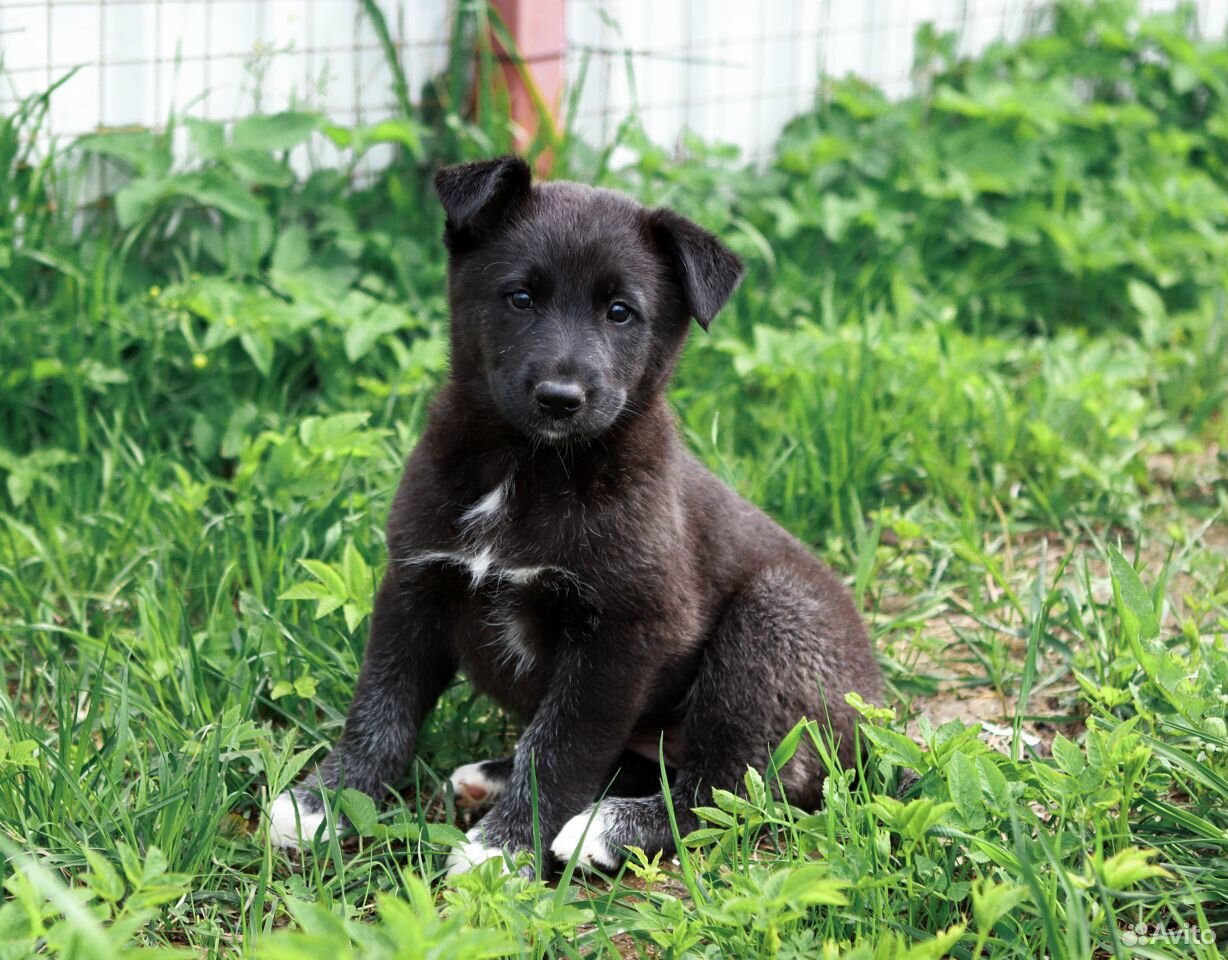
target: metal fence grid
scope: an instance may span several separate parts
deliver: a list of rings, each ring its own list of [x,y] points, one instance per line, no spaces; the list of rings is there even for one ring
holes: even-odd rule
[[[683,130],[738,145],[752,159],[766,154],[783,124],[812,102],[821,76],[855,73],[898,95],[910,90],[914,32],[922,22],[959,32],[962,52],[972,53],[999,37],[1016,37],[1045,6],[1042,0],[731,0],[564,0],[567,26],[567,77],[581,91],[569,126],[587,140],[606,144],[633,109],[653,141],[672,146]],[[19,98],[45,89],[75,67],[78,71],[53,99],[47,133],[62,139],[105,127],[160,126],[173,114],[223,119],[297,106],[321,110],[340,123],[363,123],[394,112],[391,77],[382,49],[359,0],[0,0],[0,110],[10,109]],[[446,64],[450,20],[457,0],[381,0],[412,92],[417,94]],[[1222,34],[1228,21],[1228,0],[1199,0],[1199,21],[1203,35]],[[1171,9],[1177,0],[1149,0],[1149,9]]]
[[[319,109],[341,123],[357,123],[388,115],[395,109],[389,70],[376,34],[357,0],[0,0],[0,50],[4,59],[0,81],[0,110],[13,105],[18,98],[43,90],[75,68],[77,72],[53,99],[49,130],[55,136],[73,136],[103,127],[157,126],[176,113],[226,120],[256,112],[296,106]],[[417,90],[446,62],[449,18],[447,0],[382,0],[410,85]]]
[[[682,129],[741,146],[747,157],[761,158],[769,153],[781,127],[813,103],[821,77],[856,74],[897,97],[911,91],[915,32],[924,22],[958,34],[960,53],[972,55],[999,38],[1015,38],[1049,9],[1049,0],[764,0],[754,3],[733,0],[567,0],[569,80],[585,77],[572,127],[594,142],[608,143],[632,108],[653,141],[669,145]],[[1197,7],[1202,35],[1222,35],[1228,22],[1228,0],[1201,0]],[[1173,9],[1179,0],[1145,0],[1145,10]],[[629,50],[634,80],[626,69]]]

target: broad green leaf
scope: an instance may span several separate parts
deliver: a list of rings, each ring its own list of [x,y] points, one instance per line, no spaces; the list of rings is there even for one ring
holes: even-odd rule
[[[78,140],[76,146],[84,152],[111,157],[129,164],[138,175],[155,179],[165,176],[171,166],[171,159],[169,139],[166,134],[160,134],[149,131],[113,132],[89,135]]]
[[[344,343],[347,360],[355,362],[365,356],[380,339],[398,330],[412,326],[412,319],[406,311],[390,304],[379,304],[367,314],[351,322],[347,328],[344,337]]]
[[[1150,861],[1159,855],[1158,851],[1130,847],[1104,861],[1096,864],[1096,871],[1106,886],[1114,890],[1127,890],[1143,880],[1155,877],[1167,879],[1173,877],[1169,871]]]
[[[348,595],[354,598],[361,598],[370,594],[372,589],[372,580],[370,568],[361,554],[352,542],[348,542],[343,550],[342,567],[342,575],[347,587]]]
[[[132,894],[127,901],[128,908],[134,910],[142,910],[173,902],[184,896],[186,892],[184,886],[168,884],[160,884],[144,888]]]
[[[335,596],[325,584],[318,582],[302,582],[294,585],[279,595],[277,599],[286,600],[320,600]]]
[[[370,796],[357,790],[347,788],[342,793],[340,799],[341,809],[356,831],[364,836],[370,836],[378,820],[375,804]]]
[[[253,150],[230,150],[225,153],[223,160],[244,181],[262,186],[285,188],[290,186],[294,181],[294,175],[289,168],[266,153]]]
[[[973,761],[961,752],[954,752],[948,760],[945,770],[949,793],[965,824],[971,827],[981,827],[986,821],[979,775]]]
[[[248,149],[262,151],[285,150],[291,149],[305,142],[322,124],[321,116],[313,113],[288,111],[272,115],[246,117],[235,124],[232,134],[232,144],[235,149],[244,150]]]
[[[352,148],[356,154],[361,154],[380,143],[398,143],[405,147],[416,159],[422,156],[421,138],[422,128],[416,122],[403,118],[382,121],[373,125],[348,128],[329,123],[324,125],[323,131],[335,145],[343,149]]]
[[[294,273],[306,266],[310,253],[309,239],[307,231],[301,224],[294,224],[280,233],[273,251],[271,266],[272,270],[277,272]]]
[[[1068,739],[1059,733],[1055,736],[1052,746],[1053,756],[1059,767],[1067,773],[1073,776],[1081,774],[1086,767],[1086,759],[1082,751]]]
[[[151,845],[146,849],[139,886],[141,889],[164,876],[169,868],[169,864],[165,856],[157,846]]]
[[[748,767],[744,776],[744,783],[746,787],[748,802],[755,807],[762,808],[766,803],[766,789],[762,776],[752,767]]]
[[[201,158],[207,160],[213,160],[221,154],[225,145],[225,128],[223,122],[194,118],[185,118],[184,123],[189,131],[192,147]]]
[[[271,371],[275,348],[274,341],[270,335],[262,331],[252,331],[241,334],[239,339],[244,351],[262,375],[268,376]]]
[[[348,631],[352,633],[356,630],[363,620],[367,616],[368,610],[356,603],[348,603],[343,606],[343,613],[346,623]]]
[[[908,804],[899,825],[901,834],[920,840],[931,829],[947,818],[948,814],[957,807],[953,802],[935,803],[923,797]]]
[[[167,190],[191,199],[203,206],[213,208],[236,219],[246,221],[256,221],[266,217],[264,207],[251,191],[229,175],[217,170],[210,170],[203,173],[181,175],[167,180]]]
[[[983,935],[988,935],[996,923],[1027,897],[1027,888],[1011,883],[994,883],[985,877],[973,882],[971,893],[973,912],[977,928]]]
[[[1153,601],[1132,566],[1116,548],[1109,547],[1111,577],[1115,600],[1122,623],[1128,637],[1150,640],[1159,635],[1159,625]]]
[[[137,852],[124,841],[117,841],[116,850],[124,876],[132,887],[139,887],[143,876],[143,867]]]
[[[924,752],[912,739],[905,735],[885,728],[866,725],[861,728],[861,734],[869,740],[877,749],[881,757],[896,765],[909,767],[920,771],[926,767]]]
[[[830,867],[825,863],[810,863],[788,871],[780,890],[780,897],[788,904],[798,906],[813,906],[817,905],[838,906],[845,905],[848,901],[842,891],[849,886],[847,882],[831,876]]]
[[[322,561],[311,559],[300,559],[299,563],[326,586],[332,596],[346,599],[348,592],[345,581],[341,574],[332,566]]]
[[[83,846],[82,852],[90,866],[90,872],[84,875],[84,880],[100,898],[112,903],[118,902],[124,895],[125,885],[112,864],[101,853]]]
[[[1167,311],[1162,298],[1154,288],[1144,282],[1136,280],[1130,280],[1127,287],[1129,300],[1143,318],[1153,321],[1159,321],[1167,318]]]
[[[125,229],[129,229],[146,217],[167,194],[166,182],[161,179],[137,178],[125,185],[115,196],[116,214],[119,225]]]
[[[749,810],[749,806],[746,800],[729,791],[715,787],[712,792],[713,803],[722,810],[735,815],[743,814]]]
[[[939,931],[932,939],[918,943],[905,950],[894,951],[889,955],[895,960],[942,960],[947,957],[952,949],[963,937],[965,925],[961,923],[944,930]]]
[[[316,610],[314,614],[314,619],[319,620],[330,614],[343,606],[344,600],[337,597],[328,597],[318,601]]]
[[[2,729],[0,729],[0,767],[5,765],[16,766],[33,766],[38,762],[39,746],[37,742],[31,739],[12,741],[6,737]]]

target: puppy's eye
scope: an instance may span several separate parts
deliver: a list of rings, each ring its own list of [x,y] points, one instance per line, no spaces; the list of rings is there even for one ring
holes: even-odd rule
[[[617,324],[623,324],[630,320],[633,315],[633,311],[625,302],[619,301],[615,301],[609,308],[607,312],[607,319]]]
[[[517,290],[510,295],[508,299],[512,306],[519,310],[527,310],[532,309],[534,302],[530,293],[525,290]]]

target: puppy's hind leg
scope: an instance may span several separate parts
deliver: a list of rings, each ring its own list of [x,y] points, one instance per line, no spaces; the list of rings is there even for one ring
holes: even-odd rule
[[[853,689],[869,700],[879,699],[878,670],[863,627],[850,598],[832,574],[830,582],[812,573],[772,568],[758,574],[729,606],[704,652],[686,702],[683,729],[685,757],[670,794],[680,837],[699,826],[691,807],[710,804],[714,787],[737,792],[748,766],[764,771],[774,748],[803,715],[829,726],[844,764],[852,762],[854,715],[842,697]],[[664,795],[635,798],[608,797],[567,822],[551,844],[553,854],[565,863],[574,856],[581,867],[617,868],[626,846],[639,846],[650,856],[656,851],[673,852],[674,839]],[[780,774],[788,801],[804,807],[818,806],[825,771],[817,754],[802,748]]]

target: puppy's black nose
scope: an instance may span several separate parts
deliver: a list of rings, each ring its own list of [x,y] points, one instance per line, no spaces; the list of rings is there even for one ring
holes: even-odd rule
[[[586,393],[579,383],[546,381],[536,386],[534,393],[539,409],[548,416],[557,420],[567,419],[575,414],[583,404]]]

